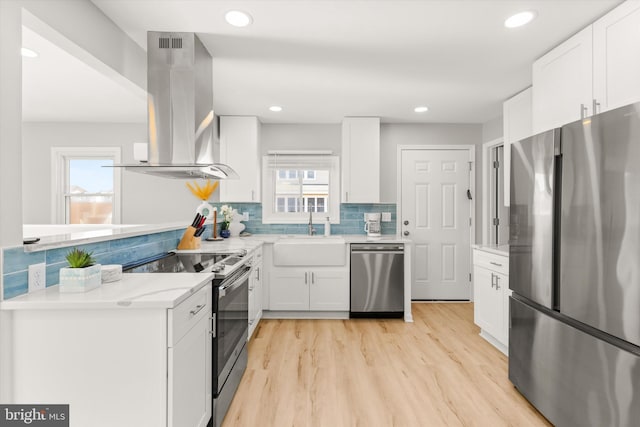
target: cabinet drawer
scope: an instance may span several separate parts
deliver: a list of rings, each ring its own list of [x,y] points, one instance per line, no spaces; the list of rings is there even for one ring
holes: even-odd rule
[[[474,251],[474,265],[480,266],[493,271],[501,274],[508,275],[509,273],[509,261],[508,257],[499,255],[476,249]]]
[[[197,324],[200,319],[211,316],[212,308],[211,286],[209,283],[176,307],[169,310],[169,329],[168,346],[173,347],[191,328]]]

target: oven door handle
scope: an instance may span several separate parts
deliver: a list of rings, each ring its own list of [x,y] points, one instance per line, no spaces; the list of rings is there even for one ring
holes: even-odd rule
[[[250,273],[251,270],[247,270],[247,271],[234,281],[232,284],[218,288],[219,298],[221,298],[225,296],[227,291],[231,291],[237,288],[242,285],[243,282],[249,277]]]

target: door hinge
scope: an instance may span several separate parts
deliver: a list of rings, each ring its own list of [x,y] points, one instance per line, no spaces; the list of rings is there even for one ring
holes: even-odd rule
[[[499,218],[493,218],[493,225],[495,226],[499,226],[500,223]]]
[[[493,168],[498,169],[500,165],[499,162],[500,161],[494,161],[493,164]]]

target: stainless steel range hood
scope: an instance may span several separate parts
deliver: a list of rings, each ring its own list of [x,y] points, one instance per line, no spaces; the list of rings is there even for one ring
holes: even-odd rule
[[[147,32],[148,82],[148,155],[146,163],[118,165],[129,171],[149,174],[169,178],[212,178],[216,179],[239,178],[236,173],[230,166],[214,162],[219,156],[219,141],[217,119],[213,111],[212,72],[212,57],[197,36],[193,33],[179,32]]]

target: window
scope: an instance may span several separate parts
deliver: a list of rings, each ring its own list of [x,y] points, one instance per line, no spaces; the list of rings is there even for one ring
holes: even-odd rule
[[[116,224],[120,222],[120,169],[108,167],[120,162],[120,148],[68,148],[54,147],[52,151],[54,182],[53,218],[56,223],[73,224]]]
[[[263,223],[305,223],[309,220],[308,212],[322,214],[318,220],[328,215],[333,223],[339,223],[339,162],[337,157],[326,154],[271,154],[263,158]]]

